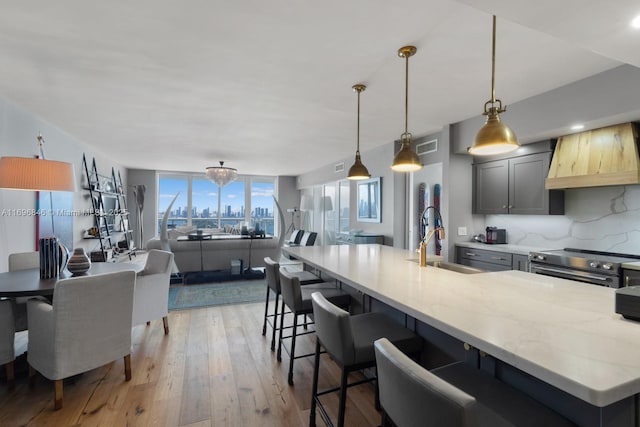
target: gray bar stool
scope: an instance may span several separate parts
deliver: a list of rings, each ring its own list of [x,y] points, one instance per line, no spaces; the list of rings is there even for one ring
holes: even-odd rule
[[[288,271],[284,266],[279,269],[280,275],[280,281],[283,303],[281,307],[278,348],[277,353],[277,360],[281,362],[281,352],[284,339],[291,339],[291,344],[289,349],[284,346],[289,355],[289,364],[288,381],[289,385],[293,385],[293,368],[295,359],[312,356],[314,353],[299,355],[295,354],[297,336],[312,333],[315,331],[298,333],[298,316],[305,315],[305,328],[307,324],[306,316],[313,313],[311,298],[311,293],[319,293],[334,304],[344,308],[348,308],[351,302],[351,298],[349,294],[339,289],[335,283],[324,283],[301,286],[299,278],[294,274]],[[290,328],[292,331],[291,335],[283,336],[283,330],[288,328],[284,328],[285,306],[287,306],[293,316],[293,324]]]
[[[380,401],[383,411],[382,426],[413,427],[498,427],[507,426],[530,427],[565,427],[576,426],[572,422],[521,392],[486,373],[463,362],[454,363],[431,371],[425,369],[407,357],[386,338],[375,341],[375,347],[378,375]]]
[[[277,321],[278,313],[279,299],[281,294],[280,277],[279,271],[280,267],[279,263],[268,257],[264,257],[266,281],[267,285],[266,293],[265,310],[262,331],[262,336],[266,335],[267,323],[272,329],[271,351],[275,351],[276,333],[278,329]],[[324,282],[321,278],[310,272],[306,271],[298,271],[290,273],[299,278],[301,286]],[[271,291],[275,292],[275,306],[273,314],[269,314],[269,300]]]
[[[322,395],[336,391],[340,391],[340,397],[338,417],[338,427],[344,426],[346,403],[347,388],[373,380],[374,378],[348,383],[348,376],[350,372],[375,366],[374,341],[384,336],[408,354],[418,355],[422,347],[422,339],[411,331],[395,322],[382,313],[366,313],[352,316],[329,301],[320,293],[312,293],[312,300],[317,340],[316,344],[310,416],[310,426],[315,426],[316,407],[318,407],[322,417],[329,427],[334,425],[319,398]],[[340,386],[318,392],[318,382],[321,345],[326,351],[342,369]],[[376,408],[378,405],[378,392],[376,387]]]
[[[400,351],[386,338],[375,341],[375,353],[377,368],[380,403],[383,409],[382,426],[385,427],[393,425],[390,421],[399,427],[475,427],[486,425],[498,427],[512,425],[497,417],[488,417],[492,414],[484,414],[489,424],[479,423],[479,406],[476,399],[433,374],[416,363]]]

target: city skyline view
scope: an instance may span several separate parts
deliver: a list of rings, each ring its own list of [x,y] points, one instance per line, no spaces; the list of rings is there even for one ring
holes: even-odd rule
[[[243,178],[228,184],[219,191],[218,185],[203,177],[191,176],[191,202],[189,206],[188,189],[188,183],[189,177],[160,177],[159,181],[158,204],[157,218],[161,219],[172,199],[178,194],[177,198],[172,207],[170,215],[169,226],[185,225],[190,217],[194,226],[201,227],[214,227],[218,225],[218,216],[220,216],[220,226],[229,225],[237,225],[250,219],[256,219],[249,225],[262,228],[273,234],[274,200],[274,184],[272,180],[260,180],[250,181],[249,214],[248,219],[245,205],[246,199],[247,184]],[[220,195],[220,215],[218,215],[218,199]]]

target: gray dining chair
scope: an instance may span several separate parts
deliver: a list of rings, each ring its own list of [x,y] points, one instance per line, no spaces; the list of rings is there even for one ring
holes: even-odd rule
[[[14,344],[15,328],[15,324],[13,312],[13,304],[11,300],[7,299],[2,299],[0,302],[0,365],[4,365],[6,374],[7,382],[9,389],[13,389],[15,384],[14,377],[15,348]]]
[[[22,297],[17,298],[5,299],[0,299],[0,365],[4,364],[9,389],[13,389],[15,382],[14,368],[15,354],[15,332],[28,329],[26,302],[28,298]],[[9,270],[10,272],[35,268],[39,268],[39,253],[35,251],[31,252],[13,253],[8,256]]]
[[[173,265],[174,255],[172,252],[154,249],[148,251],[144,269],[137,277],[134,296],[133,319],[133,326],[144,323],[149,325],[150,321],[162,318],[165,335],[169,334],[168,311],[168,299],[171,273]]]
[[[53,298],[53,305],[41,300],[31,299],[27,303],[29,322],[27,361],[29,365],[29,384],[34,386],[36,371],[54,382],[55,390],[55,409],[61,409],[63,400],[63,379],[102,366],[120,358],[124,358],[125,378],[128,382],[131,378],[131,336],[134,290],[137,274],[133,271],[128,270],[120,272],[76,277],[60,280],[56,283]]]
[[[348,387],[358,385],[376,379],[371,377],[348,384],[348,377],[351,372],[368,368],[375,366],[374,342],[380,338],[385,337],[398,346],[406,353],[418,356],[422,347],[422,339],[413,332],[397,323],[382,313],[374,312],[352,315],[333,304],[320,293],[316,292],[312,294],[313,313],[317,338],[316,343],[310,415],[310,426],[315,426],[316,414],[316,407],[319,407],[321,415],[328,425],[334,425],[320,399],[321,396],[337,391],[340,392],[338,419],[337,425],[341,427],[345,425],[346,400]],[[340,386],[318,391],[318,384],[321,350],[322,346],[341,369],[341,381]],[[378,405],[378,390],[376,386],[376,408]]]

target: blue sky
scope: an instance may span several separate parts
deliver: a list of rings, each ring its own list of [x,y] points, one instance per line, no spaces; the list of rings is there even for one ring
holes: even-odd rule
[[[187,204],[187,178],[173,178],[161,177],[160,182],[160,191],[158,203],[158,212],[164,212],[174,196],[180,191],[180,195],[173,206],[174,211],[177,207],[185,208]],[[200,213],[206,207],[216,212],[217,206],[218,188],[216,184],[203,177],[203,179],[193,179],[192,190],[192,206],[196,207]],[[268,208],[270,213],[274,212],[273,199],[274,183],[252,182],[252,210],[257,207]],[[233,211],[239,211],[245,200],[245,181],[235,181],[222,188],[222,208],[227,205],[231,205]]]

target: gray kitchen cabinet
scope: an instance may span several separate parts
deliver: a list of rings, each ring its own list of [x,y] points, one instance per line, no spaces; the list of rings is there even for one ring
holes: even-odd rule
[[[544,184],[548,173],[552,151],[528,154],[502,159],[485,161],[481,160],[473,165],[473,214],[535,214],[539,215],[564,214],[564,192],[560,190],[546,190]]]
[[[456,246],[456,257],[457,263],[488,271],[503,271],[512,269],[513,261],[513,255],[509,253],[487,250]]]
[[[529,270],[529,260],[527,255],[512,254],[512,270],[518,270],[528,272]]]

